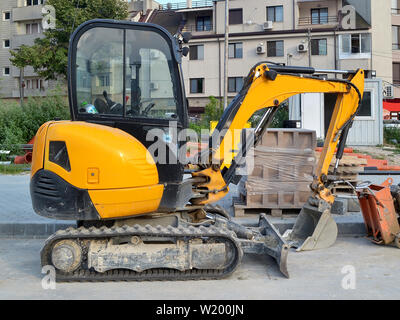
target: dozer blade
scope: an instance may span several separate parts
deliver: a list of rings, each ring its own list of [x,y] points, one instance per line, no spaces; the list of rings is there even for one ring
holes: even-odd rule
[[[263,212],[260,216],[259,227],[260,225],[260,232],[263,237],[264,251],[275,259],[278,265],[281,272],[289,279],[289,274],[287,268],[287,258],[290,247],[285,241],[282,237],[279,232],[267,219],[266,215]]]
[[[338,232],[337,225],[331,215],[330,207],[328,206],[319,207],[319,208],[312,205],[308,202],[303,207],[298,217],[292,230],[283,236],[292,247],[298,248],[296,251],[307,251],[327,248],[334,244],[336,240]]]

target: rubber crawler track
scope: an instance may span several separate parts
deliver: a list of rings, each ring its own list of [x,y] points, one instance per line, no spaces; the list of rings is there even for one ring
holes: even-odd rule
[[[221,270],[209,269],[197,270],[199,269],[192,269],[184,271],[180,271],[173,269],[152,269],[140,272],[123,269],[112,270],[102,273],[86,269],[78,269],[73,272],[69,273],[62,272],[56,269],[56,282],[111,281],[149,281],[172,280],[195,280],[218,279],[226,277],[234,272],[237,267],[240,263],[243,255],[242,249],[236,240],[235,234],[231,231],[218,229],[212,226],[208,227],[181,227],[175,228],[170,226],[166,227],[159,226],[153,227],[149,225],[143,226],[139,225],[131,226],[126,225],[121,227],[113,227],[109,228],[105,227],[97,228],[93,227],[89,228],[70,228],[58,231],[47,239],[41,253],[41,260],[42,266],[48,265],[52,265],[51,258],[51,251],[56,242],[67,239],[94,240],[109,239],[113,237],[130,236],[145,236],[164,237],[180,239],[186,239],[204,237],[217,239],[229,242],[233,251],[231,263],[227,268]]]

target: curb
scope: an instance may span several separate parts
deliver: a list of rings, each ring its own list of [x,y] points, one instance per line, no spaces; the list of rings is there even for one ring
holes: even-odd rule
[[[366,236],[366,231],[364,221],[361,213],[355,213],[357,214],[343,215],[332,215],[337,224],[338,228],[338,235],[342,237],[362,236]],[[268,216],[269,220],[279,231],[282,235],[287,229],[292,229],[296,220],[296,216],[288,218],[277,218]],[[253,217],[237,218],[233,218],[233,221],[241,224],[248,227],[258,227],[258,216],[251,216]]]
[[[6,237],[29,238],[46,238],[57,231],[61,229],[67,228],[71,226],[76,226],[76,223],[0,223],[0,237]]]
[[[60,229],[64,229],[72,226],[76,226],[75,221],[70,223],[0,223],[0,237],[32,238],[46,238]],[[365,236],[365,226],[361,214],[355,214],[347,216],[333,216],[338,226],[338,234],[343,237],[350,236]],[[282,235],[287,229],[292,229],[295,221],[297,217],[281,218],[277,218],[269,216],[269,219],[279,231]],[[258,217],[252,214],[251,217],[237,218],[233,218],[233,221],[249,227],[258,227]]]

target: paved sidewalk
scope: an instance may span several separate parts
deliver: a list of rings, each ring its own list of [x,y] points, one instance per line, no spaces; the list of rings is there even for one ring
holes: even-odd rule
[[[63,228],[69,225],[75,225],[75,221],[61,221],[45,218],[38,215],[33,211],[29,188],[30,175],[27,172],[26,174],[14,175],[0,175],[0,235],[28,237],[32,237],[36,236],[40,237],[44,237],[53,233],[59,228]]]
[[[39,252],[44,240],[0,239],[0,299],[148,299],[152,300],[185,299],[210,299],[214,300],[239,299],[400,299],[400,276],[398,271],[400,267],[400,250],[394,247],[383,247],[372,244],[369,240],[362,238],[346,238],[337,240],[335,245],[328,249],[299,253],[291,251],[288,258],[289,279],[284,278],[279,272],[276,263],[269,257],[246,255],[240,267],[229,278],[215,281],[179,281],[86,283],[56,283],[56,290],[43,290],[41,284],[42,278]],[[341,283],[354,284],[354,289],[344,290]],[[349,280],[353,274],[355,282]]]

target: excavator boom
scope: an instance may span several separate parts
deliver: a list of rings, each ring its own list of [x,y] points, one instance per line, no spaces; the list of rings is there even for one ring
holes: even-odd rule
[[[224,112],[210,141],[210,155],[214,170],[209,168],[195,176],[205,175],[209,178],[208,191],[212,191],[211,195],[201,201],[196,198],[196,203],[208,203],[219,199],[227,194],[227,186],[232,180],[241,156],[247,152],[249,148],[257,143],[283,101],[295,95],[303,93],[334,93],[338,95],[323,148],[311,186],[313,194],[302,210],[288,239],[292,245],[302,250],[309,250],[327,247],[335,242],[337,235],[337,226],[330,214],[330,208],[336,197],[328,190],[328,169],[338,147],[336,166],[341,159],[349,130],[360,107],[364,88],[364,71],[316,70],[312,68],[300,67],[289,67],[265,63],[261,63],[253,67],[245,81],[244,87]],[[239,148],[239,140],[235,138],[235,131],[242,130],[247,122],[254,113],[262,109],[266,109],[265,114],[255,132],[254,144],[248,144]],[[317,73],[326,73],[343,74],[346,79],[342,80],[336,79],[324,80],[313,75]],[[215,164],[228,163],[233,163],[229,168],[222,165],[219,169]],[[221,141],[217,148],[211,146],[211,141]],[[241,149],[236,156],[231,151]],[[213,182],[216,186],[213,190]]]

